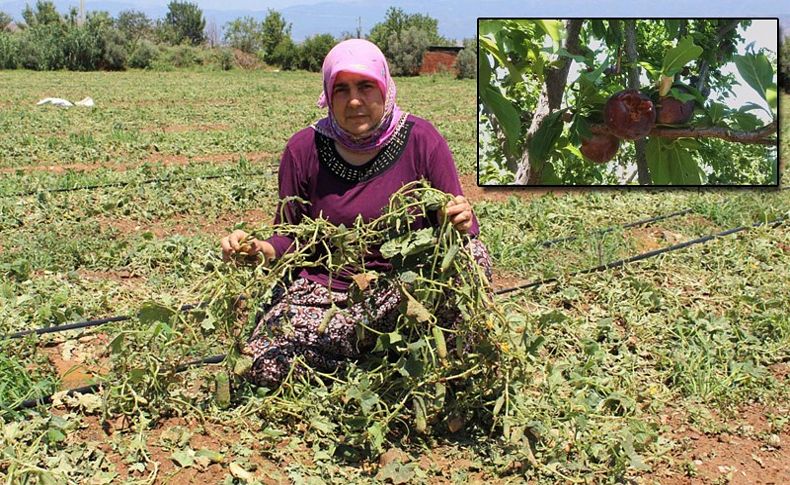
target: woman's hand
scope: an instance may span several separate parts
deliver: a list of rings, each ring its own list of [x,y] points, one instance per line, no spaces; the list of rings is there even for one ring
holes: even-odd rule
[[[460,232],[465,234],[472,228],[473,213],[472,206],[464,196],[458,195],[443,208],[439,210],[440,220],[449,219],[450,223]]]
[[[243,230],[235,230],[229,235],[225,237],[221,240],[221,244],[223,260],[227,261],[236,255],[242,256],[248,258],[253,256],[256,260],[261,253],[267,263],[275,258],[275,251],[273,246],[265,241],[261,241],[252,237]]]

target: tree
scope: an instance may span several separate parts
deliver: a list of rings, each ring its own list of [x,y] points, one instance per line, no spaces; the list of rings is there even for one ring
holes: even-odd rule
[[[259,22],[252,17],[246,16],[245,17],[236,19],[226,24],[224,38],[226,44],[247,53],[255,53],[263,49],[263,22]]]
[[[321,70],[324,58],[336,43],[336,39],[330,34],[319,34],[306,38],[299,49],[299,59],[298,68],[306,70],[316,72]]]
[[[477,74],[477,67],[478,63],[477,58],[477,44],[475,39],[464,39],[464,48],[459,53],[456,59],[455,64],[458,79],[464,79],[466,78],[475,79]]]
[[[781,70],[779,74],[779,83],[784,89],[786,93],[790,94],[790,36],[786,36],[781,43],[780,50],[781,48],[780,61]]]
[[[291,38],[291,24],[287,23],[279,12],[269,9],[262,25],[261,42],[264,62],[275,65],[282,65],[283,60],[291,57],[285,50],[293,47],[293,42]]]
[[[400,34],[393,32],[388,40],[389,55],[387,55],[392,73],[394,75],[405,76],[417,75],[422,62],[423,55],[430,43],[428,33],[413,26],[404,30]]]
[[[637,177],[640,184],[672,184],[737,183],[770,184],[776,169],[756,170],[767,165],[755,161],[763,157],[776,166],[776,86],[770,52],[747,50],[737,28],[749,25],[749,20],[725,19],[684,20],[574,19],[567,21],[495,19],[481,22],[479,33],[479,107],[482,145],[481,171],[517,184],[619,184]],[[732,106],[731,97],[735,79],[721,70],[727,65],[734,65],[746,81],[764,100],[767,109],[749,102],[746,106]],[[738,175],[718,162],[737,155],[741,169]],[[763,109],[770,121],[764,123],[753,111]],[[644,131],[632,131],[640,121]],[[501,177],[502,171],[510,172],[513,177]],[[734,143],[747,145],[733,150]],[[617,113],[626,113],[619,122]],[[577,65],[571,76],[571,64]]]
[[[168,11],[164,20],[164,24],[172,37],[170,40],[173,44],[180,44],[186,41],[193,45],[198,45],[204,41],[205,20],[203,19],[202,10],[195,4],[184,1],[184,2],[173,0],[168,4]]]
[[[446,44],[448,41],[438,34],[438,21],[430,16],[419,14],[406,14],[401,8],[391,7],[386,12],[384,21],[376,24],[372,27],[367,39],[377,45],[388,58],[391,53],[390,46],[391,39],[400,40],[401,33],[410,28],[416,29],[425,33],[430,44]]]
[[[6,27],[13,21],[12,17],[7,14],[4,12],[0,11],[0,32],[5,30]]]
[[[62,19],[53,2],[38,0],[34,9],[27,5],[23,11],[22,16],[27,26],[32,27],[39,25],[47,25],[60,24],[62,23]]]
[[[144,12],[133,10],[126,10],[119,13],[118,17],[115,22],[116,27],[130,42],[135,43],[141,39],[151,37],[153,32],[153,23]]]

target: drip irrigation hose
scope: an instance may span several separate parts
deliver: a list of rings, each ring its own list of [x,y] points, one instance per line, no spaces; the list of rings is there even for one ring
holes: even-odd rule
[[[775,227],[783,223],[789,217],[783,216],[771,221],[755,223],[751,225],[737,227],[656,250],[650,251],[583,270],[571,273],[565,276],[573,276],[592,273],[622,266],[628,263],[644,260],[658,255],[682,249],[693,245],[702,244],[712,240],[753,228],[765,225]],[[494,293],[498,295],[557,282],[559,278],[553,277],[499,290]],[[181,372],[193,366],[219,363],[224,360],[225,355],[215,355],[182,364],[176,367],[175,372]],[[53,395],[50,395],[24,401],[13,409],[34,407],[40,404],[51,404]],[[76,393],[95,393],[99,388],[98,383],[69,390],[66,395],[72,395]],[[185,305],[180,308],[193,308],[197,305]],[[121,317],[127,319],[130,317]]]
[[[178,178],[152,179],[147,179],[137,182],[132,181],[122,182],[117,182],[76,187],[54,188],[50,189],[34,190],[10,194],[0,195],[0,198],[23,197],[34,195],[42,192],[47,193],[59,193],[86,190],[94,190],[108,188],[123,187],[134,184],[143,185],[155,183],[159,182],[164,183],[187,182],[197,180],[209,180],[232,176],[236,177],[272,175],[277,173],[276,169],[261,171],[255,171],[243,173],[234,173],[230,171],[220,174],[209,175]]]
[[[124,321],[132,319],[132,316],[124,315],[71,323],[60,325],[20,331],[2,337],[2,339],[12,339],[21,338],[33,334],[39,335],[60,332],[75,329],[88,328],[105,324],[106,323]],[[204,304],[199,303],[197,304],[185,304],[178,309],[183,312],[189,311]]]
[[[686,248],[693,245],[705,243],[711,240],[760,226],[767,225],[773,227],[778,226],[786,220],[788,216],[783,216],[768,222],[760,222],[745,226],[741,226],[669,246],[664,248],[653,250],[626,258],[610,262],[594,267],[566,274],[564,277],[570,277],[597,272],[622,266],[628,263],[644,260],[662,254]],[[553,277],[538,280],[508,288],[501,289],[494,292],[496,295],[500,295],[524,289],[541,286],[547,284],[557,282],[560,277]]]
[[[766,224],[777,225],[787,218],[782,217],[767,223],[761,222],[746,226],[742,226],[674,245],[640,254],[594,267],[567,274],[566,276],[573,276],[590,273],[621,266],[627,263],[641,260],[664,253],[684,248],[696,244],[703,243],[715,238],[724,236],[750,228]],[[68,330],[95,327],[106,323],[130,320],[132,316],[116,316],[106,318],[20,331],[0,337],[0,340],[20,338],[32,334],[40,334],[56,333]],[[558,281],[557,277],[538,280],[513,287],[498,290],[493,293],[498,295],[551,283]],[[619,227],[630,227],[676,216],[686,212],[687,210],[625,224]],[[181,305],[180,310],[184,312],[203,305],[205,303]],[[610,228],[597,231],[601,233],[608,232],[615,228]]]

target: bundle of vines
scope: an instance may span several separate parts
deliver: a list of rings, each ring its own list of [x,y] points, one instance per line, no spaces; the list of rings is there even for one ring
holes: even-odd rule
[[[435,213],[453,197],[417,181],[395,193],[380,217],[365,223],[360,217],[351,227],[335,225],[322,218],[306,218],[297,224],[282,224],[252,231],[257,238],[275,233],[293,236],[294,250],[271,263],[211,262],[204,277],[197,285],[203,304],[189,312],[180,312],[160,303],[147,305],[140,314],[141,328],[120,331],[111,342],[110,370],[103,382],[103,418],[142,418],[145,423],[190,410],[199,414],[214,406],[284,426],[309,427],[323,435],[333,435],[347,445],[379,452],[388,441],[434,430],[454,432],[471,425],[507,436],[524,431],[515,428],[517,408],[510,401],[523,377],[526,355],[512,353],[515,318],[494,303],[489,282],[467,247],[468,238],[446,221],[439,221]],[[394,330],[382,333],[359,321],[357,334],[374,333],[375,347],[331,373],[312,369],[298,357],[284,381],[274,388],[256,387],[243,378],[254,363],[244,349],[260,315],[260,308],[271,301],[277,285],[294,277],[297,270],[315,266],[334,276],[341,271],[354,273],[347,304],[369,298],[374,290],[389,287],[398,289],[403,299]],[[183,369],[186,363],[222,349],[226,352],[224,367],[209,386],[214,399],[190,391]],[[366,271],[364,255],[375,249],[391,262],[391,272]],[[347,311],[344,305],[332,305],[318,331],[338,312]],[[418,217],[438,221],[430,227],[414,229]],[[451,321],[441,318],[452,307],[461,315]]]

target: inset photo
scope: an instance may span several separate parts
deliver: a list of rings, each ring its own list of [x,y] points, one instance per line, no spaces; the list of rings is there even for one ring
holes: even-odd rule
[[[706,18],[630,19],[581,19],[479,18],[478,23],[478,185],[489,186],[779,186],[777,81],[778,19]]]

